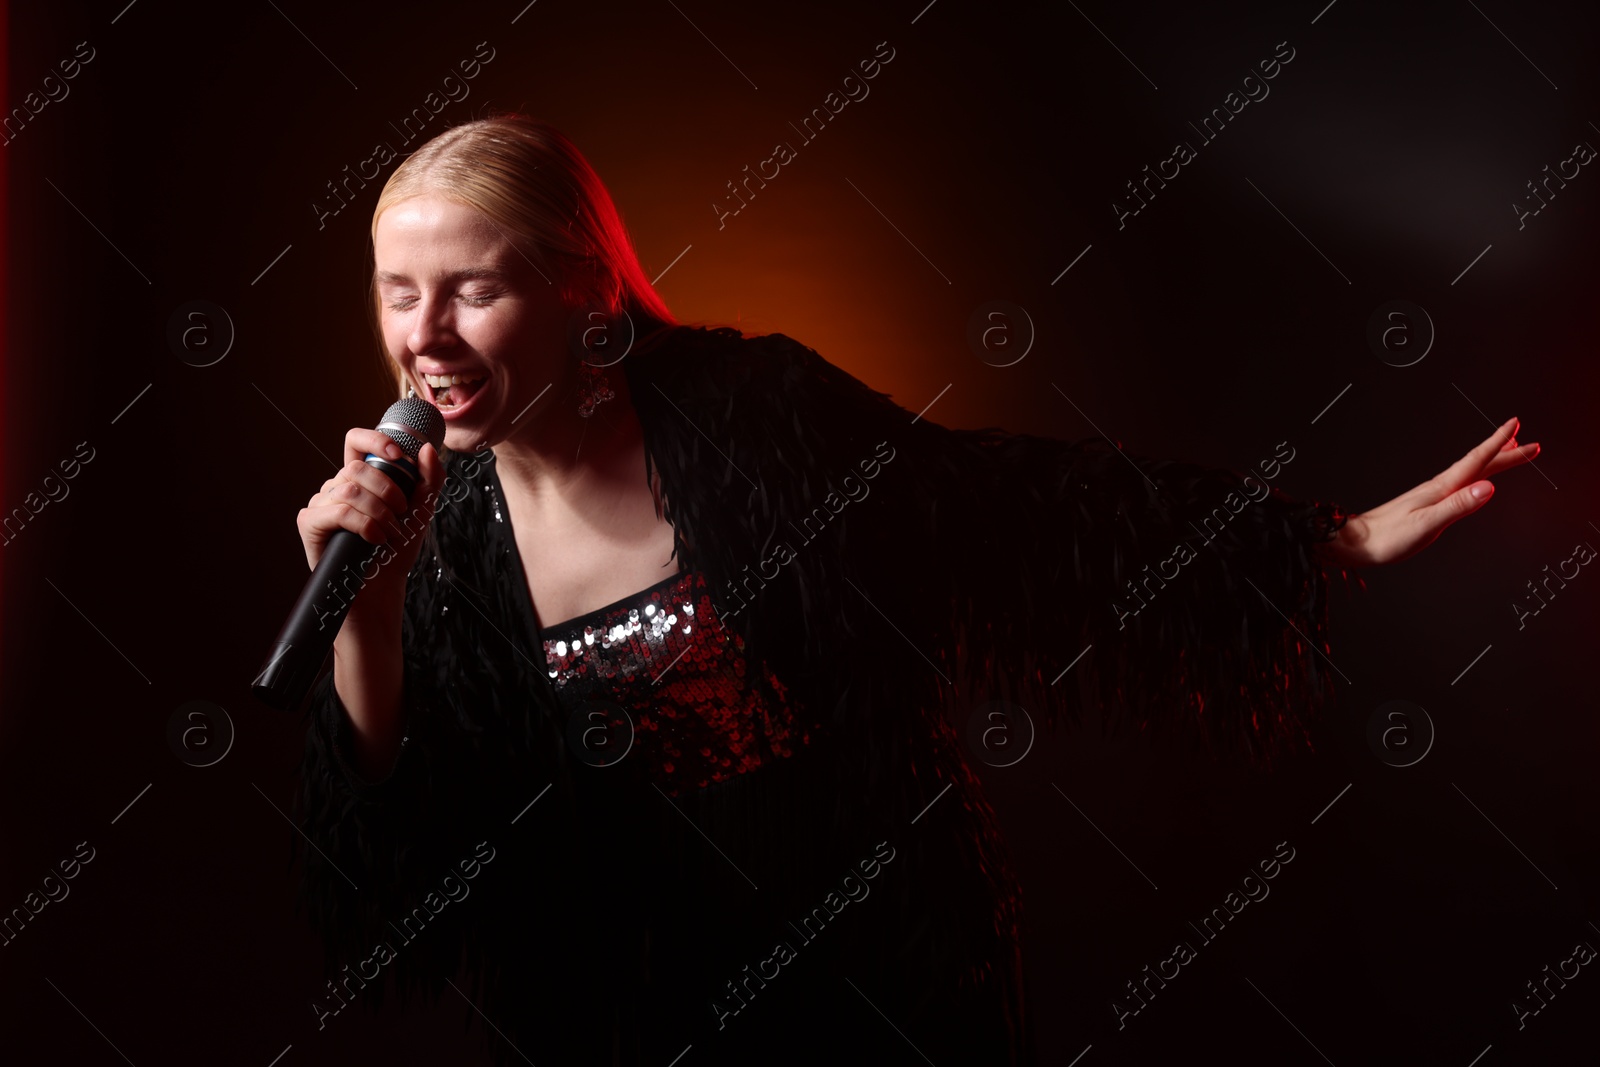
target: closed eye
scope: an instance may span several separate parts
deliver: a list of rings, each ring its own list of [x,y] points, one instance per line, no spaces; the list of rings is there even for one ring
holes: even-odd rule
[[[463,294],[458,297],[470,306],[485,306],[494,300],[494,296],[474,296]],[[416,298],[404,298],[387,305],[389,309],[397,312],[407,310],[416,302]]]

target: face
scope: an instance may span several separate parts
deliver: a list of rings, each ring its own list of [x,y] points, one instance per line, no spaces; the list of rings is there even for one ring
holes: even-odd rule
[[[566,314],[555,286],[544,279],[492,222],[471,207],[430,195],[407,200],[383,210],[375,231],[375,279],[385,349],[420,396],[439,407],[446,421],[446,446],[465,453],[503,440],[513,430],[513,422],[549,383],[558,381],[565,372]]]

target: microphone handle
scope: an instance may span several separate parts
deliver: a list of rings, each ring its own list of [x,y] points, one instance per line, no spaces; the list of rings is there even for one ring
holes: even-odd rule
[[[281,710],[292,710],[300,704],[321,671],[354,598],[377,570],[367,568],[379,546],[348,530],[340,528],[331,535],[318,562],[273,645],[267,661],[250,686],[253,694],[269,706]],[[408,460],[390,460],[369,454],[365,461],[391,477],[409,500],[420,479],[420,471]]]

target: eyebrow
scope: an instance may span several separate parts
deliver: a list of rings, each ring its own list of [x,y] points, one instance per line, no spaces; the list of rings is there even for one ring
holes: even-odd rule
[[[505,281],[513,280],[510,271],[498,264],[493,265],[466,267],[448,273],[442,276],[442,281],[451,282],[474,279],[489,279]],[[402,284],[412,281],[408,276],[390,271],[375,271],[374,280],[377,284]]]

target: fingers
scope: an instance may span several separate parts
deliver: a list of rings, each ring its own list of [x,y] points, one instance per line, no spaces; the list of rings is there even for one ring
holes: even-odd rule
[[[392,479],[360,458],[351,458],[335,476],[324,482],[321,490],[301,513],[300,524],[303,537],[310,536],[320,542],[335,529],[347,529],[373,544],[385,543],[398,524],[398,517],[406,513],[410,506],[403,491]],[[383,449],[385,444],[398,449],[385,435],[377,434],[383,442],[371,441],[365,436],[370,431],[352,431],[347,437],[347,452],[371,444],[370,452]]]
[[[1411,515],[1412,526],[1400,546],[1378,562],[1395,562],[1412,556],[1437,539],[1448,526],[1481,508],[1493,497],[1494,484],[1485,480],[1476,480],[1454,492],[1432,505],[1418,510]]]
[[[1540,445],[1536,442],[1516,446],[1513,438],[1512,445],[1502,449],[1481,473],[1484,478],[1532,461],[1540,452]]]
[[[313,499],[309,507],[322,525],[349,529],[373,544],[382,543],[388,539],[390,529],[398,524],[397,513],[380,497],[355,481],[344,481],[329,492]]]
[[[414,497],[416,512],[423,522],[429,522],[437,506],[446,478],[446,472],[437,452],[430,443],[425,443],[419,452],[417,459],[422,481]]]
[[[1454,492],[1481,478],[1486,467],[1507,442],[1513,439],[1519,427],[1519,420],[1513,417],[1500,426],[1493,434],[1444,471],[1435,479],[1442,501],[1445,496]]]
[[[1486,480],[1478,480],[1456,491],[1425,512],[1431,526],[1439,530],[1474,512],[1486,504],[1494,494],[1494,484]]]
[[[325,535],[335,529],[349,530],[371,544],[383,544],[389,540],[392,520],[385,509],[380,514],[374,515],[353,501],[333,500],[325,503],[320,508],[308,509],[310,513],[311,531],[321,531]]]
[[[345,529],[373,544],[381,544],[387,541],[389,532],[382,521],[358,510],[347,501],[329,500],[319,496],[297,514],[297,527],[306,550],[308,565],[315,567],[330,536],[337,530]]]
[[[423,484],[436,492],[441,489],[446,477],[444,466],[437,451],[431,443],[425,443],[419,453],[417,459],[423,478]]]
[[[387,435],[375,429],[353,428],[345,435],[345,463],[363,460],[368,453],[391,459],[400,459],[405,453]]]

